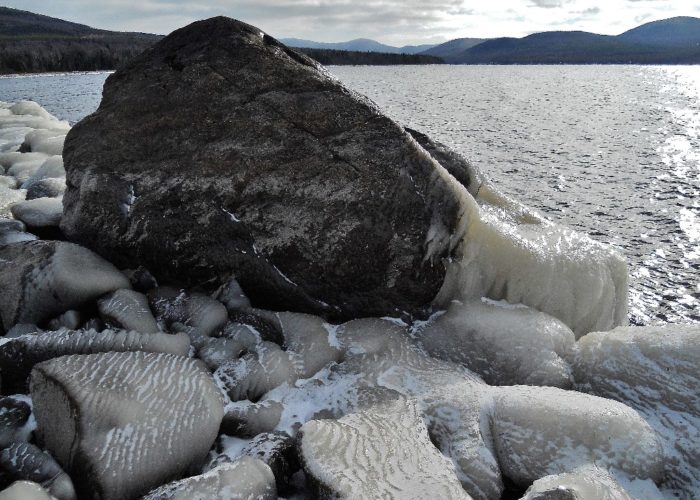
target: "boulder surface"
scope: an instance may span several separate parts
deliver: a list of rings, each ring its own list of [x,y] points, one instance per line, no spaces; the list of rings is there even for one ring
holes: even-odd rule
[[[69,238],[94,250],[118,266],[144,265],[163,284],[214,289],[234,276],[255,306],[315,313],[337,318],[421,312],[437,293],[446,273],[441,259],[450,255],[463,210],[459,199],[467,193],[403,128],[382,114],[374,104],[344,87],[312,60],[286,47],[255,27],[224,17],[216,17],[180,28],[107,79],[100,108],[70,130],[63,152],[67,179],[61,228]]]
[[[30,241],[11,244],[0,247],[0,317],[2,321],[0,333],[8,330],[18,323],[39,323],[57,315],[90,302],[109,292],[123,288],[131,288],[128,279],[111,264],[89,250],[71,243],[52,241]]]
[[[200,363],[182,356],[136,352],[64,356],[42,363],[34,367],[30,386],[40,439],[51,453],[76,481],[76,488],[80,497],[106,500],[135,498],[170,480],[176,479],[201,466],[217,435],[223,414],[221,396],[210,375]]]

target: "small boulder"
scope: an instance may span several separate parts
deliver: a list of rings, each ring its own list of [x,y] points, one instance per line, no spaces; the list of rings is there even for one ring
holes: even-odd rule
[[[106,330],[102,331],[89,330],[75,331],[62,329],[57,331],[26,335],[11,339],[0,345],[0,371],[3,375],[2,380],[2,392],[8,394],[26,392],[28,379],[33,367],[40,362],[67,355],[80,354],[91,354],[105,352],[128,352],[133,351],[156,352],[187,356],[189,349],[189,338],[184,334],[174,335],[158,333],[154,334],[143,334],[133,331]]]
[[[242,457],[252,457],[260,460],[269,466],[274,475],[277,487],[277,491],[281,494],[290,491],[290,484],[293,474],[300,470],[300,466],[297,455],[295,438],[284,432],[269,432],[258,434],[245,445],[240,446],[244,440],[223,435],[219,437],[218,444],[219,454],[208,467],[213,469],[227,463],[235,462]]]
[[[32,200],[42,198],[57,198],[62,196],[66,188],[65,179],[55,178],[46,178],[31,182],[27,187],[26,200]]]
[[[76,487],[80,496],[105,500],[137,497],[164,483],[201,467],[217,435],[223,414],[222,398],[208,371],[197,361],[180,356],[139,352],[64,356],[38,365],[32,371],[31,391],[40,440],[76,481]]]
[[[11,208],[11,212],[15,218],[25,223],[30,230],[38,228],[55,227],[59,225],[62,215],[63,209],[62,198],[38,198],[25,201],[14,204]]]
[[[16,481],[9,487],[1,491],[0,492],[0,500],[53,500],[52,496],[40,485],[34,482],[28,481]]]
[[[0,400],[0,449],[4,449],[12,443],[28,442],[32,429],[28,422],[31,415],[31,407],[24,401],[10,397],[2,397]]]
[[[0,246],[0,316],[2,320],[2,331],[8,330],[17,323],[31,323],[36,324],[95,300],[106,293],[123,288],[130,288],[129,280],[111,264],[89,250],[71,243],[52,241],[32,241]]]
[[[573,364],[576,389],[602,397],[621,401],[640,412],[661,437],[667,458],[665,487],[674,490],[679,497],[700,495],[700,352],[700,325],[668,325],[641,327],[620,327],[610,331],[590,333],[579,340],[577,353]]]
[[[263,461],[248,457],[243,457],[234,462],[222,465],[206,473],[165,485],[147,494],[142,500],[276,500],[275,478],[269,467]]]
[[[148,298],[144,295],[136,291],[125,289],[120,289],[101,298],[98,302],[98,307],[101,315],[105,322],[127,330],[132,330],[143,333],[156,333],[160,331],[157,323],[149,307]]]
[[[377,406],[333,420],[311,420],[300,428],[299,449],[305,472],[321,498],[372,498],[395,497],[416,499],[431,498],[467,499],[471,498],[462,488],[453,465],[430,441],[428,431],[415,402],[400,397],[395,402]]]
[[[30,443],[13,443],[0,452],[0,467],[5,475],[14,480],[29,480],[39,484],[58,500],[76,500],[76,495],[72,480],[51,456]]]

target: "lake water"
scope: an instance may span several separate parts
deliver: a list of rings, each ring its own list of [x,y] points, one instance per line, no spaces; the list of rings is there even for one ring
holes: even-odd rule
[[[700,67],[584,66],[399,66],[391,67],[331,67],[331,71],[348,86],[370,97],[394,119],[449,145],[476,164],[500,189],[544,213],[547,217],[586,232],[594,238],[620,247],[629,259],[631,279],[631,321],[637,325],[664,322],[700,322]],[[60,118],[75,122],[98,107],[101,87],[108,73],[81,73],[0,78],[0,100],[34,99]]]

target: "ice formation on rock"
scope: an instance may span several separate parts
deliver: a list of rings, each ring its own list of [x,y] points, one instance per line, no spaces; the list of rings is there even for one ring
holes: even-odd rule
[[[30,230],[35,228],[56,227],[59,225],[61,219],[63,207],[61,198],[53,198],[43,197],[19,202],[11,206],[11,213],[16,219],[25,223]]]
[[[521,303],[558,318],[573,330],[577,337],[591,331],[608,329],[627,323],[628,279],[625,259],[614,248],[599,243],[582,234],[549,222],[520,203],[505,196],[492,186],[478,170],[458,154],[420,134],[412,132],[423,147],[469,191],[461,197],[464,212],[468,215],[467,227],[461,239],[457,253],[459,257],[449,265],[445,282],[436,300],[437,304],[446,307],[452,299],[468,302],[485,297],[517,304]]]
[[[17,481],[7,488],[1,491],[0,492],[0,500],[54,500],[52,496],[43,488],[37,483],[29,481]]]
[[[436,314],[427,322],[418,325],[415,334],[429,355],[461,364],[480,375],[488,383],[494,385],[511,385],[520,384],[569,388],[571,384],[571,371],[566,359],[572,353],[575,339],[571,330],[560,321],[546,314],[523,306],[517,307],[492,302],[474,301],[465,304],[455,301],[449,305],[448,310]]]
[[[31,414],[31,408],[27,402],[10,397],[2,397],[0,400],[0,449],[4,449],[13,443],[27,442],[33,429],[28,425]]]
[[[135,331],[115,330],[96,331],[92,330],[83,330],[73,331],[64,328],[56,331],[25,335],[7,340],[0,345],[0,372],[2,372],[2,393],[26,392],[29,376],[34,365],[44,361],[66,355],[137,351],[167,353],[182,356],[188,355],[190,345],[189,338],[184,334],[173,335],[160,333],[152,334],[143,334]]]
[[[36,239],[36,236],[26,232],[26,226],[20,221],[0,217],[0,246],[23,241],[31,241]]]
[[[30,388],[41,441],[76,481],[78,492],[92,498],[109,499],[133,498],[201,466],[217,435],[223,412],[221,397],[207,370],[197,361],[175,355],[136,352],[66,356],[36,365],[32,373]]]
[[[462,488],[455,471],[454,465],[432,445],[426,427],[415,402],[400,397],[393,401],[387,397],[386,390],[379,403],[356,413],[349,414],[337,420],[312,420],[304,424],[299,431],[300,440],[299,449],[305,471],[319,498],[389,498],[416,499],[434,498],[467,499],[471,498]]]
[[[76,500],[76,495],[72,480],[55,461],[51,456],[30,443],[13,443],[0,451],[0,468],[5,475],[12,480],[29,480],[39,484],[58,500]]]
[[[156,315],[157,320],[167,328],[174,327],[189,334],[194,345],[198,348],[206,342],[207,338],[222,328],[228,322],[228,314],[224,305],[208,296],[200,293],[191,293],[171,287],[161,287],[153,290],[148,294],[149,302]]]
[[[225,430],[240,430],[242,434],[279,430],[294,432],[307,421],[318,418],[338,418],[357,410],[361,393],[367,388],[381,387],[391,389],[416,400],[433,442],[455,465],[457,476],[468,493],[478,499],[498,499],[503,489],[503,475],[526,486],[540,477],[554,473],[567,472],[587,463],[600,463],[611,469],[622,471],[636,479],[661,479],[663,455],[656,435],[635,411],[617,402],[554,388],[536,388],[523,386],[497,387],[488,386],[477,376],[462,366],[427,356],[409,337],[405,327],[391,320],[365,319],[344,323],[329,331],[329,343],[334,343],[341,352],[340,364],[333,355],[329,364],[312,378],[298,380],[290,387],[285,364],[241,366],[235,381],[235,387],[247,387],[248,391],[227,391],[242,400],[249,396],[253,401],[234,401],[226,407]],[[272,390],[264,383],[277,377],[283,384]],[[283,374],[273,373],[277,366],[283,366]],[[267,371],[261,378],[260,366],[267,366]],[[522,442],[521,437],[533,442]]]
[[[495,392],[490,426],[498,461],[504,475],[517,484],[525,486],[546,475],[568,472],[578,466],[592,464],[626,473],[630,476],[659,481],[663,478],[663,454],[659,437],[636,411],[622,404],[609,400],[554,388],[517,386],[512,388],[503,388]]]
[[[223,464],[233,462],[243,457],[252,457],[260,460],[269,466],[274,475],[278,493],[283,494],[287,490],[293,474],[300,470],[300,466],[297,455],[296,442],[289,434],[282,432],[258,433],[253,439],[248,440],[222,435],[219,439],[217,445],[217,452],[213,454],[211,462],[207,465],[207,469],[213,469]]]
[[[576,469],[572,472],[544,477],[535,481],[521,500],[632,500],[636,499],[653,500],[659,500],[663,498],[661,494],[652,481],[646,481],[639,484],[627,484],[627,489],[609,472],[596,466],[588,465]]]
[[[29,241],[0,247],[0,314],[5,331],[17,323],[37,323],[96,299],[103,294],[122,288],[130,288],[129,280],[111,264],[87,249],[71,243],[52,241]]]
[[[65,136],[70,128],[67,122],[58,120],[47,112],[36,103],[28,101],[22,101],[14,104],[0,102],[0,216],[9,215],[10,208],[13,204],[24,200],[28,186],[23,185],[31,180],[49,159],[54,158],[62,153],[62,147]],[[58,183],[52,192],[58,193],[64,191]]]
[[[149,307],[148,298],[144,295],[138,292],[127,289],[121,289],[102,297],[98,302],[98,306],[101,316],[108,324],[112,324],[123,329],[132,330],[143,333],[156,333],[160,331],[159,327]]]
[[[590,333],[578,341],[578,348],[573,366],[577,389],[625,403],[643,415],[661,437],[667,458],[665,464],[667,481],[663,486],[678,491],[682,498],[700,497],[700,325],[665,325],[658,326],[617,328],[611,331]]]
[[[234,462],[221,465],[201,475],[188,478],[160,487],[144,496],[143,500],[274,500],[278,499],[275,484],[275,478],[270,468],[260,460],[249,457],[242,457]]]

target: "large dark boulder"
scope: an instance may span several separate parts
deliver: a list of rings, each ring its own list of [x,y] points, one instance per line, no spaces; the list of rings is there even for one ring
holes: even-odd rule
[[[460,186],[399,126],[381,113],[373,103],[345,88],[314,61],[286,47],[254,27],[222,16],[191,24],[171,34],[108,78],[99,110],[73,127],[65,142],[64,157],[67,178],[62,229],[67,236],[123,267],[145,266],[162,284],[213,289],[233,275],[256,307],[314,312],[333,318],[419,312],[433,299],[444,279],[443,258],[449,256],[460,217]]]

